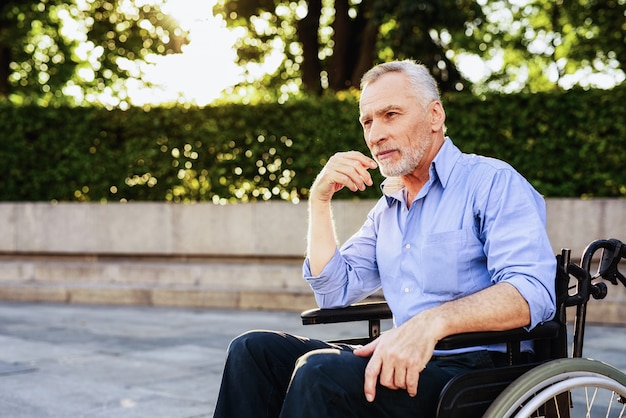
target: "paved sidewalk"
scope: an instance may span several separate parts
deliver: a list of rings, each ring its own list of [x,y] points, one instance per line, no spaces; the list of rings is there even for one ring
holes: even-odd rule
[[[22,418],[69,417],[121,417],[172,418],[211,417],[219,386],[226,347],[232,338],[249,329],[275,329],[321,338],[360,335],[365,326],[350,324],[302,327],[297,313],[281,312],[179,309],[145,307],[65,305],[0,302],[0,417]],[[600,359],[626,371],[626,327],[588,326],[586,334],[585,356]]]

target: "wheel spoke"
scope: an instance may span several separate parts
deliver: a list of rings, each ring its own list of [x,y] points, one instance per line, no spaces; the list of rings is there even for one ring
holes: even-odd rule
[[[557,360],[535,367],[512,383],[494,402],[484,416],[490,418],[516,417],[521,418],[544,416],[552,418],[568,417],[577,418],[600,418],[604,417],[623,418],[626,406],[622,401],[626,393],[626,375],[608,364],[591,360],[578,358]]]

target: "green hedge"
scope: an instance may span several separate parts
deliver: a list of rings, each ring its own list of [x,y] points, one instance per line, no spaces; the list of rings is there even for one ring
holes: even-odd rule
[[[340,150],[357,149],[367,153],[358,121],[358,106],[354,98],[325,98],[296,101],[287,104],[233,105],[202,108],[162,108],[107,111],[99,108],[59,108],[15,107],[0,103],[0,164],[5,174],[0,177],[0,201],[213,201],[217,203],[275,199],[295,201],[306,198],[309,186],[329,156]],[[461,93],[445,97],[448,133],[464,151],[497,157],[509,162],[530,180],[547,197],[626,197],[626,175],[623,168],[626,157],[626,84],[610,90],[572,91],[562,93],[527,95],[494,95],[483,99]],[[378,188],[371,188],[357,195],[341,191],[340,197],[378,197]]]

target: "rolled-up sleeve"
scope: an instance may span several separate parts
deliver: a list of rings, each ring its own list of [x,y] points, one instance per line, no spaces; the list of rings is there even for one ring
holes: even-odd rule
[[[314,292],[315,298],[319,307],[324,308],[333,308],[344,307],[362,300],[373,293],[380,288],[380,281],[376,278],[370,277],[364,279],[362,274],[350,265],[340,251],[336,250],[334,255],[322,271],[319,276],[311,276],[310,267],[308,257],[303,264],[303,277],[309,284]]]
[[[332,258],[322,271],[319,276],[311,276],[310,263],[308,257],[303,264],[303,277],[308,282],[315,294],[320,307],[328,307],[341,305],[344,302],[331,295],[343,293],[342,289],[347,285],[347,274],[342,277],[336,273],[346,269],[345,262],[337,249]],[[320,303],[320,300],[324,302],[325,296],[328,296],[326,302]],[[335,279],[329,280],[330,276]]]

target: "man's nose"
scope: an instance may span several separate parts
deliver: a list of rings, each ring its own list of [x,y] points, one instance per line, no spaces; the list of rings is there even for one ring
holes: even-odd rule
[[[370,128],[366,140],[370,146],[378,144],[386,138],[384,127],[379,123],[371,122]]]

